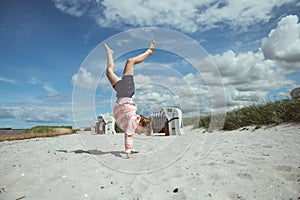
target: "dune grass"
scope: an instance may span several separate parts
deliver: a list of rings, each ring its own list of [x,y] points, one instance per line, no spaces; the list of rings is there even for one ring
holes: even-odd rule
[[[50,137],[62,135],[71,134],[76,132],[77,131],[73,129],[72,126],[37,126],[29,129],[26,129],[24,133],[22,134],[0,134],[0,141],[11,140],[20,140],[34,138],[46,137]]]
[[[274,102],[268,102],[264,104],[253,105],[231,111],[226,113],[225,122],[222,130],[234,130],[243,127],[253,125],[259,127],[263,125],[276,125],[289,122],[293,122],[300,123],[300,99],[294,99],[290,99],[278,100]],[[184,119],[184,125],[192,125],[196,128],[200,128],[202,127],[207,129],[209,127],[211,116],[199,116],[201,117],[196,117]]]

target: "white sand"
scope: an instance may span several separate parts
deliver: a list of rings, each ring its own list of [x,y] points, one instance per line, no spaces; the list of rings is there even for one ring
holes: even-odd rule
[[[0,199],[6,200],[25,199],[76,199],[188,199],[300,199],[300,125],[286,124],[274,127],[266,127],[253,131],[253,127],[243,131],[216,132],[203,135],[203,130],[185,130],[186,135],[174,137],[150,136],[149,137],[136,135],[134,141],[134,148],[139,151],[133,159],[123,159],[123,135],[95,135],[84,132],[74,135],[18,141],[0,142],[0,149],[1,162],[0,171]]]

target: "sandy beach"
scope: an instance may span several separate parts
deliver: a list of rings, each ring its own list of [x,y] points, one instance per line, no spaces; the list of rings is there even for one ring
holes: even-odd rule
[[[207,133],[201,129],[185,128],[185,134],[181,136],[163,136],[155,135],[151,136],[135,135],[134,142],[134,150],[140,151],[132,158],[126,160],[123,151],[123,134],[109,135],[97,135],[87,132],[50,138],[41,138],[16,141],[5,141],[0,143],[1,166],[0,171],[0,199],[6,200],[25,199],[35,200],[48,199],[85,199],[89,200],[118,199],[236,199],[300,199],[300,124],[283,124],[276,126],[267,126],[256,130],[252,127],[231,131],[218,131]]]

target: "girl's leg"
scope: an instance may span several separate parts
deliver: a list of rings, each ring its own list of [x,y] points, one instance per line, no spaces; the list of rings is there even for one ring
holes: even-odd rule
[[[115,65],[113,59],[113,57],[114,51],[110,49],[106,43],[104,43],[105,49],[106,49],[107,57],[107,64],[106,75],[108,79],[112,86],[114,86],[120,79],[114,72]]]
[[[133,75],[134,73],[134,65],[143,62],[148,56],[153,54],[155,46],[156,46],[156,43],[153,39],[148,50],[141,54],[135,57],[128,59],[123,72],[123,75]]]

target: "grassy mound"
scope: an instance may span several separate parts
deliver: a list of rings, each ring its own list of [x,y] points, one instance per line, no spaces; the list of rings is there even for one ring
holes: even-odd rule
[[[32,138],[49,137],[57,136],[62,135],[70,134],[75,133],[75,130],[71,127],[73,126],[38,126],[27,129],[26,129],[24,134],[0,134],[0,141],[11,140],[20,140]]]
[[[264,104],[254,105],[249,106],[239,109],[234,110],[226,113],[225,122],[222,130],[232,130],[240,128],[245,126],[254,125],[258,126],[274,124],[277,125],[282,123],[293,122],[300,123],[300,98],[297,99],[288,99],[272,102],[268,102]],[[201,127],[208,128],[210,123],[211,116],[202,116],[198,117],[184,119],[184,125],[194,125],[195,128],[199,128]]]

